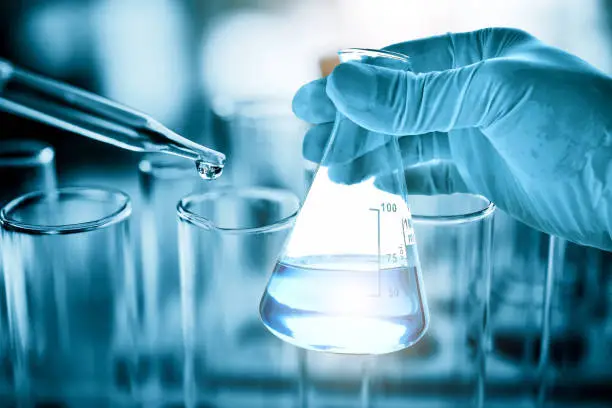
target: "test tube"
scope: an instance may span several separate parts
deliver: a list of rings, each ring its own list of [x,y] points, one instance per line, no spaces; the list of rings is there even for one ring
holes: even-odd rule
[[[261,294],[274,267],[299,206],[299,197],[287,190],[258,187],[225,187],[210,192],[188,196],[182,199],[177,208],[178,213],[181,285],[183,308],[183,329],[186,354],[185,388],[188,401],[207,399],[208,391],[220,398],[224,389],[241,386],[252,391],[281,386],[294,387],[297,362],[296,349],[270,334],[259,320],[258,307]]]
[[[491,268],[491,248],[495,206],[484,197],[468,194],[455,194],[436,196],[410,195],[410,204],[422,267],[424,284],[430,312],[430,325],[427,333],[418,343],[402,351],[370,358],[369,391],[370,404],[374,406],[401,401],[400,405],[410,404],[443,407],[469,406],[474,407],[482,406],[484,400],[485,342],[487,336],[488,290]],[[363,397],[363,367],[365,357],[308,353],[307,362],[310,379],[310,401],[328,400],[334,397],[352,398],[354,406],[358,406],[358,399]]]
[[[55,155],[53,147],[46,143],[30,139],[0,140],[0,208],[8,201],[24,193],[32,191],[48,191],[55,188],[56,182],[55,163],[54,159]],[[3,268],[2,255],[0,250],[0,406],[11,405],[5,399],[10,400],[14,384],[13,368],[10,354],[10,341]],[[2,244],[0,236],[0,249]]]
[[[154,401],[160,400],[181,390],[183,369],[182,341],[180,319],[180,281],[176,215],[176,206],[181,198],[192,192],[202,192],[213,187],[209,183],[202,181],[194,171],[191,163],[180,158],[162,154],[148,154],[140,162],[138,168],[139,188],[142,203],[135,213],[139,219],[140,232],[139,279],[138,288],[139,296],[142,300],[143,324],[142,331],[139,335],[139,366],[143,367],[138,386],[143,400]]]
[[[17,392],[22,404],[55,404],[66,407],[111,406],[129,390],[134,335],[133,330],[136,326],[135,278],[129,238],[130,199],[125,193],[109,189],[73,187],[26,194],[11,201],[0,211],[6,284],[11,328],[15,350]]]

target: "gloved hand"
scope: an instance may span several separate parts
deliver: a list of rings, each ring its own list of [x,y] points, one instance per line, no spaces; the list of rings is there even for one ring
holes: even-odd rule
[[[357,161],[365,163],[358,175],[334,181],[353,183],[375,175],[375,184],[383,190],[389,179],[389,170],[380,156],[380,133],[398,136],[403,158],[408,191],[415,194],[449,194],[455,192],[469,192],[484,195],[513,217],[539,230],[582,244],[612,250],[612,79],[577,57],[543,43],[527,33],[516,29],[495,28],[466,33],[451,34],[392,45],[386,49],[411,57],[413,72],[351,62],[338,65],[329,77],[311,82],[300,89],[294,98],[293,109],[297,116],[316,125],[305,136],[303,148],[305,158],[320,162],[337,109],[349,119],[363,128],[352,135],[342,135],[343,144],[353,144],[330,162],[334,167]]]

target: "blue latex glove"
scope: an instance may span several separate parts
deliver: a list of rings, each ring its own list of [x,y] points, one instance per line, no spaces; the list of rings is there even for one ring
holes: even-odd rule
[[[521,30],[495,28],[429,38],[392,45],[387,49],[410,56],[414,73],[366,64],[350,63],[339,64],[329,77],[312,82],[301,88],[294,98],[293,107],[297,116],[316,125],[306,135],[303,147],[305,158],[320,162],[337,109],[352,121],[364,128],[347,135],[339,135],[346,148],[330,156],[330,174],[335,166],[336,182],[353,183],[375,175],[377,187],[384,189],[390,170],[380,154],[380,133],[400,136],[408,192],[418,194],[447,194],[455,192],[469,192],[484,195],[515,218],[537,229],[578,243],[612,250],[612,79],[577,57],[547,45]],[[363,163],[358,174],[354,171],[343,179],[340,169],[344,166],[354,169],[356,160]]]

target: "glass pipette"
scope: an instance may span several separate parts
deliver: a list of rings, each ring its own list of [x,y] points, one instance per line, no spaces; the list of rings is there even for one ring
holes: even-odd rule
[[[81,89],[19,69],[7,61],[0,58],[0,110],[38,121],[129,150],[140,152],[155,152],[171,154],[193,160],[201,177],[205,179],[216,179],[222,172],[225,160],[225,155],[180,136],[149,116],[140,112]]]

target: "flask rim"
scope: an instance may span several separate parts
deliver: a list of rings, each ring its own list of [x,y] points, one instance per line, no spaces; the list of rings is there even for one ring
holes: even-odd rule
[[[338,51],[338,55],[342,60],[342,56],[348,54],[359,55],[359,56],[375,58],[384,58],[393,59],[404,62],[410,62],[410,58],[403,54],[395,52],[382,49],[356,48],[346,48]]]

